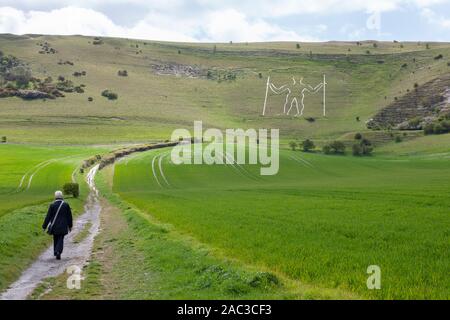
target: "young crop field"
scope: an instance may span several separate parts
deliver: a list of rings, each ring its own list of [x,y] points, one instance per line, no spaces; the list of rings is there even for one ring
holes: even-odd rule
[[[94,154],[107,151],[106,147],[84,147],[33,146],[4,144],[0,146],[0,217],[5,213],[11,210],[46,201],[52,199],[53,192],[57,189],[61,189],[64,183],[71,182],[76,175],[84,159],[88,158]]]
[[[147,152],[116,164],[113,190],[123,198],[162,222],[170,223],[178,229],[219,250],[222,254],[252,265],[258,265],[296,280],[319,286],[346,290],[370,298],[398,299],[419,298],[448,298],[449,289],[447,280],[450,258],[448,254],[449,230],[448,212],[449,202],[448,193],[450,173],[447,158],[412,157],[407,159],[400,157],[357,158],[348,156],[330,156],[284,150],[281,155],[280,170],[277,176],[261,178],[258,174],[259,167],[252,165],[215,165],[172,165],[168,151]],[[366,286],[366,267],[376,264],[383,269],[383,290],[369,291]]]

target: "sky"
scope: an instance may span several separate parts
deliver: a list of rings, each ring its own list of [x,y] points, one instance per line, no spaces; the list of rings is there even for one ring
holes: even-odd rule
[[[107,0],[0,0],[0,33],[25,34],[29,33],[44,34],[107,36],[154,40],[197,42],[315,41],[339,40],[344,41],[367,40],[430,41],[450,41],[450,0],[255,0],[218,0],[214,1],[202,0]]]

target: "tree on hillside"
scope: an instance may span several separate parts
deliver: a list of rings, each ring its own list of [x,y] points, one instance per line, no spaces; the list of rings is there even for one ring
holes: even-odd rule
[[[315,145],[313,141],[309,139],[304,140],[301,144],[303,152],[307,152],[315,148]]]
[[[325,145],[322,149],[322,151],[326,154],[344,154],[345,152],[345,146],[343,142],[339,141],[334,141],[330,143]]]
[[[289,141],[289,145],[293,152],[294,151],[295,151],[297,146],[298,146],[296,142],[295,141],[291,141],[290,143]]]
[[[356,139],[356,135],[354,139],[358,141],[352,146],[352,154],[355,156],[369,155],[371,154],[373,150],[372,143],[367,139],[361,137],[360,139]]]
[[[24,66],[20,65],[11,69],[8,75],[8,80],[12,80],[17,82],[15,83],[20,87],[26,87],[31,79],[32,75],[30,69]]]
[[[362,149],[360,144],[355,143],[354,145],[353,143],[352,150],[352,154],[355,156],[360,156],[362,154],[362,150],[360,149]]]

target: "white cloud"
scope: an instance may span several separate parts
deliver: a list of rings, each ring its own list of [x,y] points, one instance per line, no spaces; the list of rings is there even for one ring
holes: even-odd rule
[[[69,7],[47,11],[35,11],[25,12],[9,7],[0,7],[0,33],[28,34],[27,33],[68,35],[73,34],[109,36],[160,40],[183,41],[266,41],[297,40],[309,41],[318,40],[312,37],[302,37],[295,32],[283,29],[274,24],[270,24],[261,19],[249,19],[246,15],[235,10],[215,11],[205,13],[202,17],[192,18],[186,17],[177,19],[171,16],[157,13],[151,13],[130,27],[124,27],[116,24],[105,15],[92,9]]]
[[[248,16],[265,18],[270,17],[276,17],[300,14],[327,14],[360,12],[381,12],[390,11],[401,8],[405,6],[428,7],[432,5],[450,2],[447,0],[318,0],[314,1],[308,0],[248,0],[244,1],[240,0],[216,0],[214,1],[206,0],[95,0],[2,0],[3,6],[10,6],[27,10],[39,8],[58,8],[70,6],[98,9],[104,7],[122,4],[129,6],[140,6],[152,11],[165,12],[169,15],[170,11],[176,15],[182,15],[187,8],[192,8],[197,12],[218,11],[226,10],[232,8],[240,12],[244,12]]]
[[[366,33],[367,29],[365,28],[358,27],[352,24],[345,24],[340,28],[339,32],[344,35],[347,40],[359,40],[363,38]]]
[[[0,33],[7,33],[24,34],[28,33],[69,35],[73,34],[127,37],[156,39],[157,40],[170,39],[176,41],[194,41],[193,37],[188,37],[184,33],[174,30],[162,29],[145,21],[141,21],[131,28],[124,28],[113,23],[106,15],[91,9],[68,7],[48,11],[35,11],[25,12],[9,7],[0,7]]]
[[[430,9],[426,8],[422,10],[421,15],[422,17],[426,19],[429,24],[435,25],[439,27],[446,28],[450,28],[450,19],[445,18],[437,14],[433,11]]]
[[[179,41],[275,41],[279,40],[302,41],[328,40],[326,34],[335,32],[322,22],[336,25],[337,15],[355,13],[368,14],[398,10],[408,7],[416,8],[430,23],[434,20],[439,22],[441,26],[447,26],[449,21],[430,10],[430,6],[450,1],[450,0],[319,0],[314,1],[308,0],[226,0],[218,1],[196,0],[57,0],[0,0],[3,6],[0,10],[0,33],[9,33],[78,34]],[[360,38],[371,33],[357,21],[346,33],[348,38]],[[302,18],[309,15],[323,19],[314,25],[305,25]],[[298,24],[294,26],[283,21],[291,20],[298,19]],[[127,19],[128,9],[135,20]]]
[[[215,39],[217,41],[227,41],[231,40],[243,42],[244,41],[264,41],[269,40],[273,41],[300,40],[316,40],[311,37],[302,37],[295,32],[283,29],[275,25],[270,24],[261,19],[250,21],[244,14],[233,9],[229,9],[227,10],[218,12],[216,11],[209,14],[206,17],[204,25],[204,31],[206,35],[205,40]]]

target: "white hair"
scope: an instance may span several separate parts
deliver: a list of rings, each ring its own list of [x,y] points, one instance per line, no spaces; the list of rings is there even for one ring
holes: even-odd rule
[[[63,193],[60,191],[56,191],[55,194],[55,199],[63,199]]]

